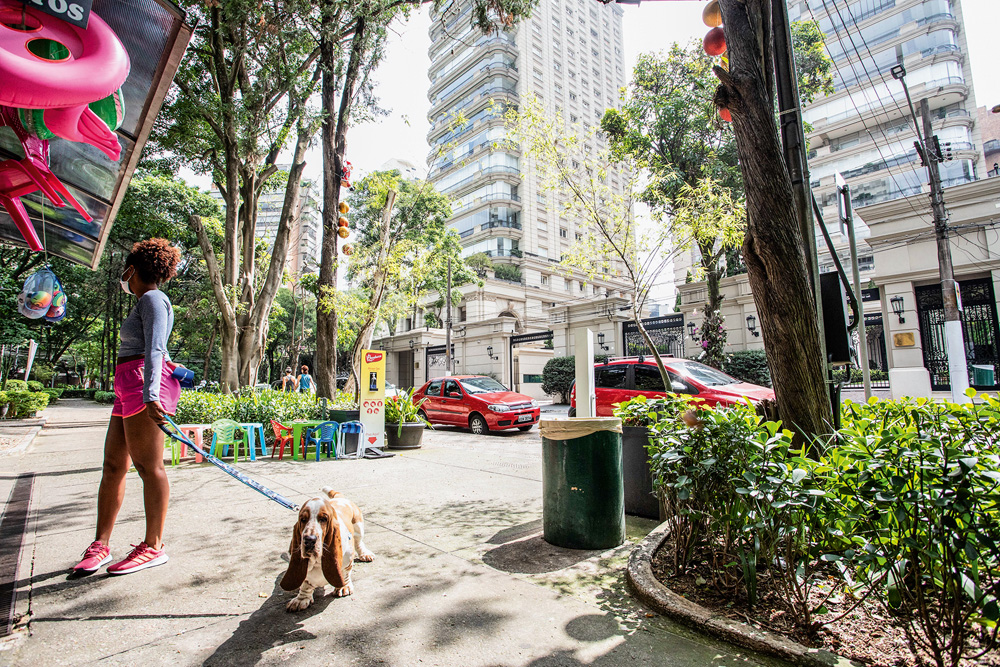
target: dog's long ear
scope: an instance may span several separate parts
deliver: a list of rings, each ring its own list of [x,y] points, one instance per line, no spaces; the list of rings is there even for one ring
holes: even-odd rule
[[[279,583],[280,587],[284,590],[289,591],[294,590],[301,586],[307,574],[309,562],[301,557],[301,522],[297,520],[294,529],[289,551],[289,562],[288,569]]]
[[[328,583],[337,588],[342,588],[348,584],[343,565],[343,553],[339,523],[336,519],[336,515],[331,511],[331,518],[324,537],[324,544],[321,563],[323,574]]]

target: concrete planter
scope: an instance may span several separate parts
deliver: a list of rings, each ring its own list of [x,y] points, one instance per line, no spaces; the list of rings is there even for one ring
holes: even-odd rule
[[[406,423],[402,425],[402,430],[399,429],[400,424],[386,423],[386,446],[390,449],[411,449],[421,447],[422,437],[426,425],[421,422],[415,423]]]

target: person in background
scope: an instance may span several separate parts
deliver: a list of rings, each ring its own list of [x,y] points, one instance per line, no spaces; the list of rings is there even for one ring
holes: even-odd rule
[[[309,393],[313,391],[313,380],[309,373],[309,369],[307,365],[302,365],[300,370],[301,372],[296,381],[300,392]]]
[[[167,345],[173,324],[171,300],[158,288],[175,276],[181,252],[162,237],[134,243],[120,279],[121,289],[136,298],[136,304],[120,327],[120,341],[114,379],[115,399],[105,442],[103,470],[97,501],[97,525],[95,539],[85,551],[83,559],[73,568],[76,575],[93,572],[112,560],[108,542],[124,498],[127,471],[133,465],[142,481],[145,516],[145,537],[124,559],[109,566],[107,572],[114,575],[127,574],[165,563],[168,559],[162,540],[169,499],[169,483],[164,467],[164,434],[157,426],[165,423],[164,415],[175,415],[181,387],[172,373],[176,365],[169,361]]]
[[[287,392],[295,392],[298,387],[298,382],[292,372],[291,367],[287,367],[282,382],[282,391]]]

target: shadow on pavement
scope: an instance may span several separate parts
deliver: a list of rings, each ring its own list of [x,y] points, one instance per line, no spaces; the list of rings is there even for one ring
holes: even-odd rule
[[[545,542],[540,535],[499,546],[485,553],[482,558],[487,565],[503,572],[525,574],[540,574],[564,569],[602,553],[600,550],[576,550],[557,547]]]

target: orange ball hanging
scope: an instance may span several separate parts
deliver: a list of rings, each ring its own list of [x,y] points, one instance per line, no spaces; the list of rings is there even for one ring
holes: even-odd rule
[[[722,25],[722,18],[719,0],[711,0],[705,8],[702,15],[703,21],[708,27],[718,27]]]
[[[718,112],[721,119],[726,122],[732,122],[732,118],[731,113],[728,108],[720,108]]]
[[[349,223],[348,219],[345,217],[341,216],[338,220],[338,226],[341,227],[348,227]]]
[[[725,53],[727,49],[724,33],[722,27],[715,27],[707,33],[703,41],[703,46],[706,53],[711,56],[719,56]]]
[[[347,238],[349,234],[349,230],[345,227],[339,227],[338,230],[338,235],[342,238]]]
[[[341,214],[346,214],[350,211],[350,207],[347,203],[343,201],[339,203],[338,209]]]
[[[353,252],[353,246],[349,244],[345,244],[342,248],[342,252],[346,255],[351,255]]]

